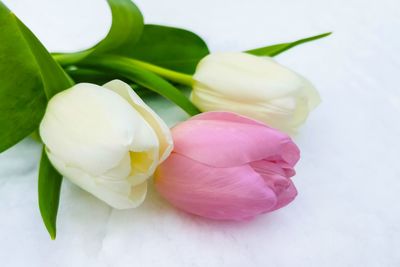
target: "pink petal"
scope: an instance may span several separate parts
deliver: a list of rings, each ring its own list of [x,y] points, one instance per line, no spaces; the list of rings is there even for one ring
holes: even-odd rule
[[[222,167],[231,167],[245,164],[251,162],[282,154],[282,158],[291,164],[298,160],[299,156],[299,151],[296,146],[287,135],[256,121],[227,112],[208,112],[195,117],[174,127],[172,131],[174,139],[175,152],[186,156],[192,159],[211,166]]]
[[[262,122],[231,112],[212,111],[210,112],[205,112],[195,116],[190,119],[193,120],[205,120],[224,121],[228,121],[246,124],[254,125],[258,125],[266,127],[271,128]]]
[[[287,205],[293,201],[297,195],[297,190],[292,181],[289,178],[289,186],[279,194],[278,195],[278,201],[274,208],[271,210],[269,211],[273,211],[281,208]]]
[[[282,166],[281,162],[275,163],[264,160],[250,163],[250,165],[264,180],[267,185],[273,190],[277,197],[278,201],[275,207],[270,211],[278,209],[288,204],[293,201],[297,194],[297,190],[288,175],[287,177],[288,171],[287,166]],[[295,170],[289,169],[293,172]]]
[[[291,141],[286,143],[280,148],[280,153],[279,153],[283,160],[288,163],[291,167],[294,167],[297,162],[299,161],[300,157],[300,151],[298,147]]]
[[[187,212],[214,219],[227,220],[241,220],[249,218],[272,209],[276,206],[277,200],[275,193],[267,186],[264,181],[250,166],[246,165],[224,168],[217,168],[208,166],[176,153],[172,153],[170,157],[162,164],[158,168],[155,175],[155,181],[156,187],[160,194],[177,207]]]

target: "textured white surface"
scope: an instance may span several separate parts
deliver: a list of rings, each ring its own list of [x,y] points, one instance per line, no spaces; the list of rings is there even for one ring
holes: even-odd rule
[[[66,181],[63,186],[58,222],[58,236],[56,241],[50,241],[41,221],[37,206],[36,177],[40,146],[28,139],[0,156],[0,266],[101,266],[208,266],[212,267],[317,266],[400,266],[400,166],[398,162],[400,145],[400,93],[398,83],[400,60],[399,54],[400,4],[397,0],[366,1],[362,0],[317,0],[275,1],[269,0],[229,1],[139,0],[138,4],[144,13],[147,22],[168,24],[192,29],[208,40],[212,51],[240,50],[333,30],[334,36],[291,50],[276,59],[308,77],[320,91],[323,101],[295,139],[302,150],[302,159],[297,168],[298,173],[294,180],[300,192],[295,202],[286,208],[248,222],[239,223],[213,222],[179,212],[166,203],[153,191],[139,209],[124,211],[114,210]],[[105,34],[111,20],[104,0],[36,0],[4,0],[51,50],[70,51],[89,46]],[[173,118],[173,110],[164,117]]]

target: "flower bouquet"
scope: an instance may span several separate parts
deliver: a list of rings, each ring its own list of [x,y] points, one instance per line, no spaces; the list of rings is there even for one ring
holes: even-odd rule
[[[167,26],[146,24],[137,6],[129,0],[108,0],[112,15],[112,25],[106,37],[91,48],[73,53],[50,53],[35,36],[5,5],[0,2],[0,153],[30,136],[43,144],[38,178],[38,199],[41,216],[52,239],[56,238],[56,220],[63,176],[117,210],[135,208],[145,200],[148,182],[152,182],[159,193],[175,207],[196,215],[216,220],[243,220],[284,207],[296,197],[297,191],[291,178],[295,173],[294,169],[301,153],[291,137],[319,102],[319,94],[307,79],[276,62],[273,57],[297,45],[324,37],[331,33],[327,33],[291,42],[272,45],[240,52],[211,53],[203,40],[193,32]],[[159,95],[188,114],[188,119],[170,129],[163,120],[145,101],[151,95]]]

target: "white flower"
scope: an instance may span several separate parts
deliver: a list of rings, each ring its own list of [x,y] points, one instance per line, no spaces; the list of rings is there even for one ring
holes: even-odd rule
[[[54,167],[63,175],[77,185],[115,208],[122,209],[135,207],[143,203],[147,190],[147,179],[152,176],[157,166],[170,154],[173,144],[170,130],[158,115],[148,107],[130,87],[122,81],[114,80],[102,86],[85,83],[78,84],[56,95],[50,100],[45,114],[40,126],[40,135],[46,147],[47,154]]]
[[[306,119],[310,111],[319,104],[320,98],[318,93],[309,81],[268,57],[260,57],[243,53],[215,53],[207,56],[201,60],[197,67],[194,77],[195,82],[191,96],[191,100],[201,111],[231,111],[262,121],[271,126],[293,134]]]

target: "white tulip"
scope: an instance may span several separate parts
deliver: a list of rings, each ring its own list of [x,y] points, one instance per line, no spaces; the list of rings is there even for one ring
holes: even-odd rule
[[[154,173],[156,166],[164,160],[170,154],[173,144],[172,138],[169,128],[155,112],[150,109],[128,85],[121,81],[115,80],[101,86],[85,83],[78,84],[56,95],[50,100],[45,114],[40,126],[40,135],[46,147],[47,154],[54,167],[63,175],[77,185],[115,208],[122,209],[135,207],[143,203],[147,190],[147,179]]]
[[[222,110],[235,112],[264,122],[268,125],[289,133],[294,133],[297,129],[306,119],[310,111],[316,107],[320,101],[319,94],[309,81],[296,73],[281,65],[271,58],[267,57],[260,57],[243,53],[215,53],[207,56],[200,61],[194,75],[195,84],[191,96],[191,100],[201,111],[218,111]]]

